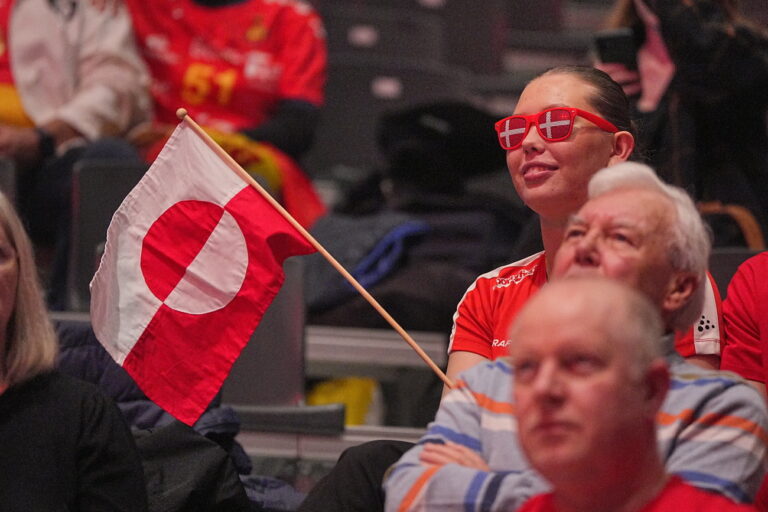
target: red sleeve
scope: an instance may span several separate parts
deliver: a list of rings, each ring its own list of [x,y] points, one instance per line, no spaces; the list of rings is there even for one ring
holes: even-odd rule
[[[448,352],[466,351],[478,354],[488,359],[493,359],[490,341],[493,337],[493,317],[487,292],[488,288],[485,277],[479,277],[470,287],[458,305],[454,318],[454,324]]]
[[[320,18],[315,11],[305,5],[298,5],[294,8],[285,11],[286,20],[281,31],[281,40],[285,42],[282,46],[279,59],[283,66],[278,92],[281,99],[293,99],[304,100],[319,106],[323,103],[327,63],[327,52],[324,29]]]
[[[758,324],[758,302],[755,298],[759,292],[757,288],[759,273],[756,268],[757,258],[763,257],[765,252],[743,263],[734,275],[729,285],[726,299],[723,304],[726,342],[721,362],[721,369],[733,371],[750,380],[765,382],[765,374],[763,366],[762,344],[765,340],[767,333],[761,333]],[[764,257],[761,261],[768,261]]]

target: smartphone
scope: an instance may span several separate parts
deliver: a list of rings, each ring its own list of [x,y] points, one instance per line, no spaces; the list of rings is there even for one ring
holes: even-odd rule
[[[633,70],[637,69],[637,46],[635,40],[634,33],[631,28],[619,28],[596,32],[593,38],[594,49],[600,61],[604,63],[620,63]]]

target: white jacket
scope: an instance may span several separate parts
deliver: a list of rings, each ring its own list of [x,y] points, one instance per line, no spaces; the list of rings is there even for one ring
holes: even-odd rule
[[[63,121],[82,133],[89,140],[105,135],[120,136],[137,124],[150,118],[149,75],[136,49],[130,19],[121,0],[15,0],[9,24],[9,44],[12,70],[16,87],[27,114],[37,127],[55,119]]]

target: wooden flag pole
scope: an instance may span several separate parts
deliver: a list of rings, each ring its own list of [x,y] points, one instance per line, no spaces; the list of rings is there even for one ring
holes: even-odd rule
[[[357,290],[410,346],[445,384],[449,388],[454,388],[453,383],[429,356],[359,282],[297,221],[252,177],[191,118],[185,109],[181,108],[177,110],[177,117],[182,121],[187,123],[216,154],[222,158],[234,172],[238,174],[243,180],[257,190],[296,230],[300,232],[319,253]]]

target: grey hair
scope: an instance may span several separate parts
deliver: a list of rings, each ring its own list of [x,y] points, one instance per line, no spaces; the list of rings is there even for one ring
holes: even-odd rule
[[[669,263],[674,270],[694,273],[698,281],[696,289],[687,304],[673,315],[670,327],[680,330],[689,328],[701,315],[705,294],[705,282],[712,242],[711,232],[702,219],[691,197],[681,188],[664,183],[649,166],[635,162],[624,162],[599,170],[591,179],[588,188],[588,198],[592,199],[613,190],[630,188],[651,190],[658,192],[670,200],[676,214],[674,221],[669,227],[670,235],[668,246]]]
[[[18,269],[18,280],[13,308],[7,328],[5,345],[0,356],[0,381],[9,386],[17,384],[54,367],[58,351],[57,338],[47,313],[40,285],[31,242],[16,212],[6,196],[0,192],[0,224],[16,253]]]

